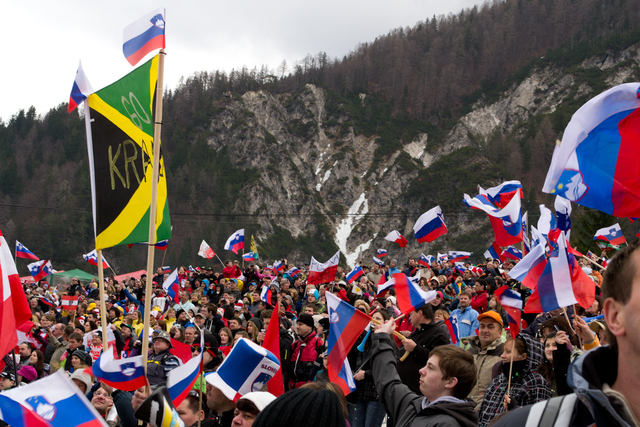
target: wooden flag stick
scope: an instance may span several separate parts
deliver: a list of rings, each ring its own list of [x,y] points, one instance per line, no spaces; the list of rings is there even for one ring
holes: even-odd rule
[[[393,332],[394,336],[395,336],[402,341],[407,339],[405,336],[396,331]],[[400,361],[404,361],[408,357],[410,352],[405,350],[405,354],[400,358]],[[371,318],[372,322],[378,325],[382,325],[383,323],[375,319]]]
[[[103,350],[105,353],[108,349],[107,325],[108,321],[106,308],[105,295],[104,276],[103,263],[102,250],[97,250],[98,275],[100,296],[100,308],[101,318],[102,332]]]
[[[582,258],[599,267],[604,270],[606,268],[602,266],[603,265],[597,263],[589,258],[583,255]]]
[[[506,394],[509,394],[510,390],[511,378],[512,374],[513,358],[513,351],[515,348],[515,340],[512,340],[513,343],[512,346],[511,358],[509,371],[508,386]]]
[[[218,255],[216,253],[216,257],[220,262],[224,269],[225,265],[224,264]]]
[[[147,361],[149,342],[149,337],[148,328],[150,324],[150,313],[153,271],[155,243],[156,239],[157,189],[160,161],[161,131],[163,104],[163,85],[165,50],[161,49],[159,53],[158,70],[158,78],[156,88],[156,101],[154,123],[153,156],[152,169],[151,194],[149,225],[147,272],[146,288],[145,292],[142,349],[143,364],[146,376],[147,368]]]

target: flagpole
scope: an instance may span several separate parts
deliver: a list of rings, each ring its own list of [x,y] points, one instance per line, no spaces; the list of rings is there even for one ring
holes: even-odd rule
[[[107,315],[105,297],[104,276],[103,265],[102,250],[97,250],[98,278],[99,282],[100,300],[100,307],[102,331],[103,350],[105,353],[108,349],[107,324]]]
[[[225,266],[223,262],[221,260],[217,254],[217,252],[215,255],[220,262],[224,269]]]
[[[582,258],[586,260],[595,265],[604,270],[605,269],[602,265],[597,263],[589,258],[583,255]]]
[[[146,376],[149,339],[148,329],[150,322],[150,313],[154,255],[156,236],[157,187],[159,175],[160,152],[161,138],[161,130],[163,107],[163,86],[165,50],[161,49],[159,53],[158,62],[158,76],[156,88],[156,99],[154,125],[153,140],[153,150],[151,198],[149,222],[148,257],[147,262],[147,275],[145,295],[144,324],[145,333],[142,338],[142,353],[144,370]]]
[[[16,271],[17,269],[17,254],[18,250],[17,245],[18,241],[16,240],[15,250],[14,257],[14,263],[16,266]]]

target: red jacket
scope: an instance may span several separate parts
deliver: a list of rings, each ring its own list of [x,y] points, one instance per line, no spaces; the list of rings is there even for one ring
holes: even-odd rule
[[[224,278],[236,278],[242,275],[241,269],[237,266],[233,266],[229,267],[225,267],[222,272]]]
[[[487,293],[486,291],[482,291],[474,296],[473,297],[471,303],[471,307],[475,310],[480,314],[487,310],[488,302]]]

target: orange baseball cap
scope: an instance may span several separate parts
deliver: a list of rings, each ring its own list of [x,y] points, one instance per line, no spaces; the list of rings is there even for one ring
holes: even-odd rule
[[[501,325],[501,327],[504,327],[504,325],[501,317],[497,312],[493,310],[489,310],[481,314],[477,317],[478,322],[479,321],[484,318],[489,318],[495,321]]]

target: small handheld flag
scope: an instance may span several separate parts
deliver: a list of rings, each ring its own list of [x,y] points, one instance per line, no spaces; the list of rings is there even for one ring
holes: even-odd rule
[[[324,263],[320,263],[312,256],[309,268],[309,275],[307,279],[307,284],[319,284],[328,283],[334,280],[336,276],[340,257],[340,250]]]
[[[246,253],[242,256],[244,261],[250,262],[254,261],[254,252],[248,252],[250,253]]]
[[[50,261],[46,260],[41,260],[43,261],[39,261],[29,264],[28,267],[30,272],[33,277],[35,282],[37,282],[47,276],[54,273],[53,269]]]
[[[425,266],[426,267],[430,267],[433,262],[434,262],[435,258],[431,255],[424,255],[422,252],[418,261],[419,265]]]
[[[77,309],[78,304],[79,300],[79,296],[64,295],[62,296],[61,297],[61,306],[63,310],[72,311]]]
[[[127,391],[134,391],[146,385],[147,381],[143,364],[142,356],[135,356],[116,360],[112,351],[102,352],[91,369],[94,376],[106,384],[117,389]]]
[[[521,319],[521,313],[523,306],[523,302],[520,293],[511,290],[506,284],[495,291],[494,295],[498,298],[500,303],[507,313],[509,321],[510,332],[513,339],[517,336],[520,331]]]
[[[376,257],[373,257],[372,260],[373,262],[381,267],[384,266],[384,262]]]
[[[388,234],[385,238],[385,240],[397,243],[400,247],[406,247],[407,243],[408,243],[407,239],[402,236],[397,230],[393,230],[392,232]]]
[[[501,254],[501,258],[505,259],[520,260],[522,259],[522,252],[516,248],[512,246],[510,246],[503,250]]]
[[[360,265],[358,263],[352,271],[348,273],[346,277],[349,284],[353,283],[354,281],[364,274],[362,269]]]
[[[206,259],[211,259],[216,255],[215,253],[206,242],[204,239],[201,243],[199,250],[198,255]]]
[[[452,262],[457,262],[461,261],[470,257],[472,253],[471,252],[455,251],[449,251],[448,253],[449,261]]]
[[[184,423],[177,412],[171,400],[168,388],[163,386],[154,391],[146,398],[135,412],[134,416],[138,419],[146,422],[150,425],[162,427],[184,427]]]
[[[16,241],[16,258],[30,259],[33,260],[39,261],[39,258],[29,250],[22,244],[20,242]]]
[[[163,283],[163,288],[167,293],[169,299],[177,303],[179,302],[180,298],[180,285],[178,279],[178,269],[176,268]]]
[[[379,258],[386,256],[387,256],[388,251],[385,249],[378,249],[376,253],[376,256]]]
[[[171,399],[174,406],[179,406],[181,402],[185,399],[190,391],[193,387],[200,373],[200,365],[203,357],[204,351],[201,350],[199,355],[192,358],[182,365],[170,371],[167,377],[167,388]],[[200,345],[205,342],[204,339],[204,331],[201,331],[200,340]]]
[[[457,326],[458,322],[457,316],[453,316],[443,322],[447,328],[450,335],[451,341],[452,344],[456,344],[459,340],[459,335]]]

